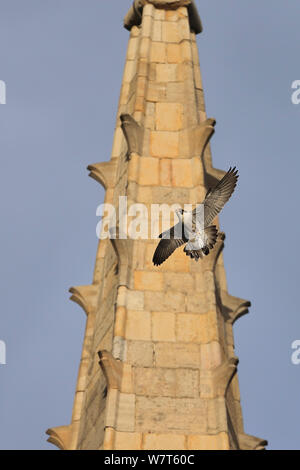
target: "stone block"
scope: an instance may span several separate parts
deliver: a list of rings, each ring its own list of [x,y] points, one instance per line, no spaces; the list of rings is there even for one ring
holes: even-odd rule
[[[173,22],[166,21],[162,22],[162,40],[165,42],[174,43],[178,43],[180,40],[180,35],[179,24],[183,20],[180,20],[180,22]],[[183,27],[181,24],[180,26],[181,30]]]
[[[125,333],[126,317],[126,315],[127,311],[125,307],[119,306],[121,307],[117,307],[115,316],[114,335],[120,337],[124,337]]]
[[[142,97],[144,98],[146,93],[147,85],[147,81],[145,77],[138,77],[138,78],[136,82],[136,93],[137,97]]]
[[[185,305],[185,295],[179,292],[153,292],[145,291],[145,308],[150,310],[148,311],[167,312],[177,312],[184,311]]]
[[[191,294],[194,294],[195,290],[195,283],[194,278],[191,274],[185,273],[171,273],[167,272],[165,273],[164,274],[165,284],[165,288],[168,292],[170,290],[183,292]]]
[[[166,21],[172,21],[176,22],[178,20],[179,14],[178,16],[178,11],[176,10],[166,10],[166,15],[165,17]]]
[[[136,112],[140,112],[144,113],[145,111],[145,100],[143,96],[137,96],[135,100],[134,107],[134,115]]]
[[[110,427],[115,427],[117,431],[130,432],[134,431],[135,425],[135,394],[120,393],[116,390],[110,390],[108,394],[107,401],[107,412],[106,425]]]
[[[152,341],[175,341],[175,314],[166,312],[152,312]]]
[[[163,187],[157,186],[159,187],[153,187],[153,196],[152,203],[157,204],[165,204],[163,203],[172,204],[178,204],[178,200],[182,204],[189,203],[190,197],[190,190],[186,188],[171,188]],[[178,257],[181,251],[177,250],[175,252],[175,259],[173,254],[172,259],[176,265],[177,260],[176,256]],[[161,269],[164,269],[165,262],[161,267]],[[187,257],[185,255],[186,261],[188,261]],[[174,270],[176,271],[176,266],[174,266]]]
[[[216,435],[192,435],[188,436],[187,440],[188,446],[188,450],[229,450],[230,448],[228,434],[224,432]]]
[[[203,90],[202,75],[201,77],[200,65],[199,67],[198,65],[194,67],[194,71],[195,87],[200,90]]]
[[[181,434],[160,434],[154,433],[152,434],[144,434],[144,440],[143,449],[148,450],[185,450],[185,435]]]
[[[199,292],[193,296],[189,296],[187,299],[187,311],[194,313],[198,313],[203,314],[201,313],[206,313],[209,307],[208,300],[208,293],[207,291],[204,293]]]
[[[152,342],[138,341],[128,341],[127,348],[127,361],[134,366],[149,367],[153,366],[154,346]]]
[[[137,64],[136,60],[128,60],[126,63],[124,72],[123,81],[124,82],[131,82],[135,75],[136,74]]]
[[[177,315],[176,332],[177,337],[178,341],[190,343],[209,343],[218,339],[218,334],[217,325],[216,314],[212,313],[204,314],[197,314],[181,313]]]
[[[148,102],[152,102],[155,103],[161,101],[165,101],[166,99],[166,83],[154,82],[149,82],[148,85],[147,93],[146,98]]]
[[[127,53],[127,59],[130,60],[135,60],[137,57],[139,42],[139,38],[133,37],[129,39],[129,41]]]
[[[151,316],[149,312],[145,311],[141,311],[127,310],[126,330],[125,331],[126,339],[137,340],[144,340],[146,341],[151,339]]]
[[[199,398],[199,370],[183,369],[175,369],[176,377],[176,397],[193,398]]]
[[[172,180],[173,186],[178,187],[185,187],[189,188],[193,187],[193,177],[192,172],[191,161],[187,159],[174,159],[172,162]]]
[[[147,368],[135,368],[134,375],[135,390],[137,395],[154,396],[175,397],[176,393],[176,378],[175,369]]]
[[[138,202],[141,203],[148,204],[151,200],[152,202],[152,187],[142,186],[141,185],[138,189]]]
[[[175,433],[180,433],[184,434],[193,433],[205,433],[207,430],[207,406],[206,401],[199,399],[194,399],[159,397],[149,397],[137,396],[136,403],[136,430],[140,432]]]
[[[154,20],[152,26],[152,41],[155,42],[161,42],[162,40],[162,21],[156,20]]]
[[[122,371],[121,382],[120,386],[123,393],[132,394],[134,390],[133,387],[133,369],[131,365],[127,363],[123,363]]]
[[[170,82],[166,84],[166,100],[169,102],[184,102],[185,90],[184,82]],[[180,142],[182,138],[182,136],[181,135],[180,138]],[[179,154],[182,154],[181,150]],[[189,155],[189,153],[186,154]]]
[[[146,157],[141,157],[140,159],[139,178],[139,184],[147,186],[156,185],[160,184],[159,183],[159,163],[157,159],[156,158]]]
[[[135,289],[137,290],[162,291],[164,286],[162,273],[156,272],[140,271],[136,271],[134,274],[134,281]]]
[[[178,34],[179,40],[190,40],[191,38],[191,34],[189,22],[188,18],[182,18],[176,23]],[[173,42],[175,41],[170,41]]]
[[[75,421],[80,420],[82,411],[83,404],[85,396],[85,392],[83,391],[77,391],[75,395],[74,403],[73,408],[72,417],[73,421]]]
[[[161,131],[177,131],[182,129],[183,123],[183,106],[178,103],[156,103],[156,130]]]
[[[177,64],[156,64],[156,78],[158,82],[165,82],[163,83],[175,82],[180,79],[181,75],[182,77],[182,73],[180,70],[180,75],[178,75],[178,68]]]
[[[147,15],[143,17],[143,19],[141,29],[141,34],[142,38],[146,37],[150,37],[152,32],[153,18],[150,16]]]
[[[151,62],[160,63],[165,63],[166,61],[166,44],[162,42],[153,42],[151,47],[150,60]]]
[[[181,51],[181,57],[183,61],[188,61],[192,62],[193,58],[192,53],[192,49],[191,42],[187,40],[183,40],[180,45]]]
[[[131,310],[136,310],[136,311],[140,310],[144,310],[144,293],[139,291],[133,290],[128,290],[127,297],[127,308]]]
[[[221,348],[219,343],[215,341],[211,342],[213,343],[202,344],[200,348],[201,360],[201,369],[208,370],[212,370],[221,365],[222,361],[222,353]]]
[[[160,159],[160,185],[169,187],[172,185],[171,176],[171,160],[169,159]]]
[[[227,432],[228,430],[227,414],[226,409],[226,404],[224,398],[213,399],[207,400],[208,433],[212,434],[216,434],[222,432]]]
[[[127,432],[116,432],[115,435],[114,441],[114,445],[113,449],[116,450],[141,450],[142,448],[142,435],[141,433]]]
[[[181,45],[179,44],[178,44],[171,43],[167,44],[167,62],[170,64],[178,64],[182,62]]]
[[[179,153],[179,134],[176,132],[152,131],[150,137],[150,152],[153,157],[168,158],[174,158],[178,157]]]
[[[155,345],[155,359],[157,367],[178,368],[191,368],[198,369],[200,366],[200,350],[199,345],[190,343],[159,343]]]

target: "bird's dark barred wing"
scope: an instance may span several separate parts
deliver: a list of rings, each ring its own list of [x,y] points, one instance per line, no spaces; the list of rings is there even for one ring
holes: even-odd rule
[[[213,190],[208,192],[203,202],[204,206],[204,226],[208,227],[214,219],[220,212],[233,193],[237,183],[238,177],[238,171],[235,167],[228,170],[228,171],[215,187]],[[197,208],[194,210],[194,214],[197,214]]]
[[[184,235],[184,229],[183,224],[179,223],[173,227],[159,236],[161,239],[155,251],[152,262],[156,266],[160,266],[165,260],[169,258],[174,251],[188,241]]]

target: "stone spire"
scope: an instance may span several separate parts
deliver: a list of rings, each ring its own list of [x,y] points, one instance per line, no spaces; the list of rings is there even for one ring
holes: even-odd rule
[[[267,442],[244,433],[237,373],[238,360],[234,354],[233,323],[248,311],[249,302],[228,294],[222,253],[225,236],[222,232],[216,246],[204,260],[196,264],[179,249],[159,268],[153,267],[152,258],[158,240],[101,240],[97,252],[93,285],[71,288],[72,299],[82,307],[88,316],[71,425],[48,430],[49,441],[64,449],[191,449],[262,449]],[[111,161],[89,165],[90,175],[106,189],[106,202],[118,207],[120,196],[127,196],[129,203],[144,203],[149,209],[151,204],[200,203],[208,188],[216,183],[225,173],[212,167],[209,141],[214,132],[215,120],[206,116],[196,40],[196,35],[202,31],[201,22],[193,0],[135,0],[125,19],[125,27],[131,31],[120,98]]]

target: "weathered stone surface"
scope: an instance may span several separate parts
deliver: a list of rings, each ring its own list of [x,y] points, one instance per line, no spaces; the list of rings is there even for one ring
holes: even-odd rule
[[[201,368],[205,370],[212,370],[219,366],[221,364],[222,360],[222,355],[221,348],[219,343],[215,341],[213,341],[213,342],[201,345]]]
[[[199,399],[177,398],[169,398],[163,397],[153,398],[137,396],[136,403],[136,428],[138,432],[150,432],[167,433],[171,432],[180,433],[207,433],[207,402]]]
[[[175,331],[176,317],[174,313],[162,312],[152,312],[152,340],[156,342],[157,341],[175,341]]]
[[[144,434],[144,440],[143,449],[148,450],[185,450],[185,435],[175,434],[160,434],[154,433],[152,434]]]
[[[145,309],[153,309],[154,311],[169,312],[171,306],[174,312],[178,312],[185,309],[185,297],[183,293],[177,292],[151,292],[145,291]]]
[[[135,427],[135,395],[133,394],[121,393],[116,390],[110,390],[108,394],[107,401],[107,407],[106,426],[112,427],[119,431],[126,432],[133,432]]]
[[[127,310],[126,308],[121,306],[122,307],[117,307],[116,311],[115,320],[114,332],[115,336],[120,337],[124,337],[125,335],[125,328],[126,322]]]
[[[145,311],[140,311],[128,310],[127,313],[126,326],[125,335],[126,339],[133,340],[144,340],[146,341],[151,339],[151,316],[149,312]]]
[[[175,370],[169,369],[164,369],[152,368],[154,369],[146,368],[136,368],[134,373],[135,379],[135,390],[138,395],[153,396],[158,396],[171,397],[176,395],[176,379]]]
[[[152,40],[154,41],[161,42],[162,40],[162,21],[158,21],[156,19],[153,23],[152,36]]]
[[[171,178],[172,176],[171,172],[172,170],[171,160],[169,159],[160,159],[160,185],[163,186],[170,187],[172,184]]]
[[[175,368],[179,367],[186,368],[194,368],[196,369],[200,367],[200,349],[199,345],[190,343],[181,343],[177,342],[175,343],[157,343],[155,346],[155,359],[157,367]]]
[[[140,159],[139,180],[139,184],[147,186],[156,185],[160,184],[159,183],[159,162],[158,160],[154,158],[142,157]]]
[[[140,271],[136,271],[134,274],[134,279],[135,289],[137,290],[148,291],[162,291],[164,287],[163,277],[162,273],[156,272]]]
[[[207,400],[207,407],[208,415],[207,413],[208,421],[208,430],[209,434],[216,434],[221,432],[225,432],[228,430],[228,426],[226,409],[225,400],[221,398],[211,400]]]
[[[161,131],[177,131],[181,129],[183,124],[183,108],[181,104],[177,103],[156,103],[156,130]]]
[[[165,21],[162,25],[162,40],[166,42],[167,43],[178,43],[180,40],[180,30],[177,23],[173,22],[169,22]]]
[[[180,44],[168,43],[167,46],[167,62],[172,64],[177,64],[181,62],[182,60],[181,49]]]
[[[153,397],[157,396],[174,397],[182,398],[199,397],[198,388],[199,375],[198,371],[189,369],[190,370],[185,369],[143,368],[136,368],[134,372],[135,390],[138,395],[153,396]]]
[[[166,61],[166,44],[163,42],[153,42],[151,48],[150,61],[152,62],[161,63],[165,63]]]
[[[192,172],[191,161],[186,159],[177,159],[172,162],[172,182],[174,187],[183,187],[188,188],[193,187],[193,177]]]
[[[132,290],[134,291],[129,290],[127,294],[127,308],[131,310],[144,310],[144,294],[143,292]]]
[[[160,82],[164,83],[175,82],[179,81],[179,70],[177,64],[157,64],[156,67],[156,73],[157,81]]]
[[[154,81],[156,82],[149,82],[147,91],[146,96],[147,102],[151,102],[156,103],[160,101],[165,101],[167,92],[166,83],[162,82],[158,82]],[[155,115],[153,118],[153,124],[154,122],[153,130],[155,127]]]
[[[176,326],[177,336],[178,340],[182,342],[193,343],[209,343],[218,339],[218,330],[216,316],[215,312],[204,314],[181,313],[177,315],[177,321]]]
[[[165,17],[166,21],[177,21],[179,17],[179,13],[177,8],[176,10],[166,10],[165,13]]]
[[[183,369],[175,369],[176,377],[176,397],[188,397],[193,398],[191,397],[199,398],[199,370]]]
[[[138,366],[149,367],[153,366],[154,352],[154,344],[149,341],[128,341],[127,350],[127,361],[134,366]]]
[[[116,432],[115,435],[114,447],[112,447],[116,450],[141,450],[142,448],[142,435],[141,433],[127,432]]]
[[[188,442],[187,446],[188,450],[229,450],[229,442],[228,433],[223,432],[215,435],[192,435],[188,436]]]
[[[195,282],[194,278],[191,274],[187,273],[172,273],[166,272],[165,274],[164,272],[164,277],[165,287],[167,291],[172,290],[177,292],[180,291],[191,294],[194,294],[195,290]]]

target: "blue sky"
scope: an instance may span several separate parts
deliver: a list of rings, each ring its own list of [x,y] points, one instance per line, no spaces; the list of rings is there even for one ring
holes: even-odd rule
[[[69,424],[85,324],[84,311],[68,300],[68,288],[73,285],[90,284],[92,278],[97,242],[95,231],[97,205],[103,201],[103,189],[87,176],[86,165],[109,159],[128,36],[121,23],[130,5],[130,1],[68,0],[0,0],[0,78],[7,84],[7,105],[0,105],[0,201],[2,221],[0,235],[1,262],[0,266],[1,292],[0,337],[7,345],[7,366],[0,366],[0,448],[5,449],[51,449],[44,433],[48,427]],[[224,169],[236,164],[240,172],[238,192],[221,215],[222,228],[226,233],[225,261],[230,294],[252,300],[251,312],[235,325],[236,353],[240,359],[239,374],[246,432],[268,439],[271,449],[300,449],[299,408],[300,367],[291,364],[292,342],[300,338],[298,295],[299,259],[297,247],[299,236],[298,205],[299,145],[300,106],[291,103],[292,81],[299,80],[300,4],[292,0],[238,1],[198,0],[197,5],[205,28],[198,41],[208,116],[217,118],[217,129],[212,144],[214,166]]]

